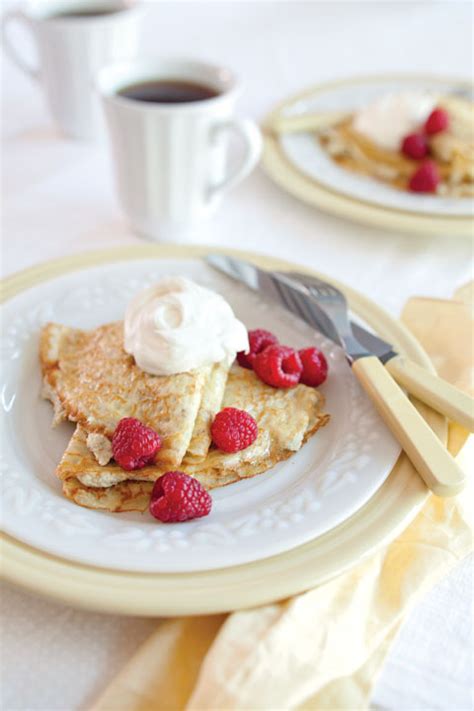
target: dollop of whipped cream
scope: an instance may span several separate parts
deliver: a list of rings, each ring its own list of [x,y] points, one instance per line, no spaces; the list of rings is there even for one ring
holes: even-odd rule
[[[124,346],[127,353],[132,354],[138,366],[148,373],[156,375],[171,375],[192,370],[226,360],[230,364],[238,351],[249,350],[247,328],[235,316],[231,308],[222,296],[184,277],[165,277],[157,284],[138,293],[127,307],[124,322]]]
[[[405,136],[418,130],[424,123],[437,104],[437,99],[432,94],[421,92],[405,92],[388,94],[377,99],[373,102],[355,113],[352,124],[354,129],[382,148],[390,150],[398,151]]]

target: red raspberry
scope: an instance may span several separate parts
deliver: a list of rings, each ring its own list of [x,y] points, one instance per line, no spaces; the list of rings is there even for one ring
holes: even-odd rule
[[[214,444],[221,450],[225,452],[233,453],[247,448],[256,440],[258,433],[258,427],[254,418],[246,411],[231,407],[227,407],[220,411],[215,417],[211,427],[211,433]]]
[[[254,371],[262,381],[274,387],[283,388],[287,388],[295,386],[298,384],[303,368],[298,352],[291,348],[279,345],[273,345],[268,347],[262,352],[257,355],[254,361]]]
[[[153,461],[156,454],[161,447],[161,438],[154,430],[146,426],[141,422],[134,418],[124,418],[119,421],[112,438],[112,446],[113,456],[116,462],[124,469],[128,471],[142,468]]]
[[[315,347],[311,348],[307,348],[299,351],[299,355],[303,366],[303,371],[301,375],[300,382],[308,386],[316,387],[320,385],[326,380],[328,372],[328,366],[327,361],[323,353]]]
[[[406,136],[403,141],[401,150],[405,156],[417,160],[424,158],[428,153],[428,144],[425,136],[420,133],[414,133]]]
[[[256,329],[248,332],[249,344],[249,353],[241,352],[237,353],[237,360],[240,366],[245,368],[252,369],[256,355],[261,352],[270,345],[277,344],[278,340],[277,337],[267,330],[261,329]]]
[[[440,108],[435,108],[431,113],[425,123],[424,127],[425,133],[429,135],[433,135],[446,130],[449,126],[449,114],[444,109]]]
[[[153,516],[164,523],[180,522],[209,515],[212,507],[212,501],[211,497],[198,480],[180,471],[169,471],[160,477],[155,483],[152,491],[149,509]]]
[[[409,189],[414,192],[427,193],[435,193],[440,180],[440,175],[436,163],[430,160],[426,160],[419,166],[412,176],[409,182]]]

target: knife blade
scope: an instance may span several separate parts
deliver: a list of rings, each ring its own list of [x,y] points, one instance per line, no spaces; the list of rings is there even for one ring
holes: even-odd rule
[[[211,254],[206,257],[206,261],[213,267],[238,281],[272,301],[276,302],[295,315],[322,333],[345,350],[345,345],[333,322],[320,306],[313,299],[309,297],[305,286],[281,273],[274,273],[260,269],[254,265],[225,255]],[[357,343],[357,349],[362,354],[368,354],[368,351]]]
[[[397,356],[397,352],[393,348],[392,344],[385,341],[351,319],[350,324],[355,338],[373,354],[377,356],[382,363],[386,364],[393,357]]]
[[[359,345],[363,352],[353,358],[348,359],[354,373],[377,409],[382,418],[402,447],[427,486],[438,496],[453,496],[465,487],[465,475],[432,430],[377,357]],[[262,270],[252,264],[224,255],[212,254],[207,257],[207,262],[218,270],[275,300],[323,333],[332,326],[334,339],[338,331],[331,320],[308,293],[304,286],[282,275]]]

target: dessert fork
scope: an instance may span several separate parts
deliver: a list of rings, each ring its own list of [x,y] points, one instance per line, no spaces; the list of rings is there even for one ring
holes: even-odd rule
[[[474,432],[474,401],[470,396],[436,375],[396,352],[390,344],[349,320],[348,306],[345,295],[333,285],[316,277],[296,272],[280,272],[284,275],[297,280],[306,287],[309,293],[330,318],[346,344],[350,343],[349,352],[357,352],[358,346],[361,351],[368,350],[378,357],[395,380],[412,394],[434,409],[463,426],[471,432]]]

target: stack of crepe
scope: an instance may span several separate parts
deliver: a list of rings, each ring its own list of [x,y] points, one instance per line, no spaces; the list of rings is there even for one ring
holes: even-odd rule
[[[438,105],[448,112],[451,121],[448,129],[430,138],[430,158],[436,162],[441,179],[438,189],[438,194],[459,197],[474,195],[474,103],[457,97],[447,97],[439,100]],[[340,122],[321,131],[318,135],[318,140],[336,162],[346,169],[373,177],[406,191],[409,180],[419,166],[419,161],[408,158],[402,152],[382,148],[360,133],[354,128],[352,114]]]
[[[123,323],[114,322],[87,332],[50,323],[41,332],[40,355],[45,397],[54,404],[54,425],[66,419],[76,423],[76,429],[56,470],[57,476],[61,479],[65,496],[81,506],[112,511],[147,510],[154,481],[167,471],[178,469],[196,478],[208,489],[225,485],[262,473],[299,450],[306,440],[329,421],[329,416],[323,413],[324,398],[317,390],[302,385],[286,390],[273,388],[260,381],[253,371],[221,363],[170,376],[156,376],[143,372],[123,347]],[[153,464],[134,471],[126,471],[112,460],[111,438],[118,423],[124,417],[135,417],[161,435],[162,445]],[[222,407],[234,407],[248,411],[257,421],[259,433],[255,442],[245,450],[231,454],[213,448],[210,427],[214,416]]]

